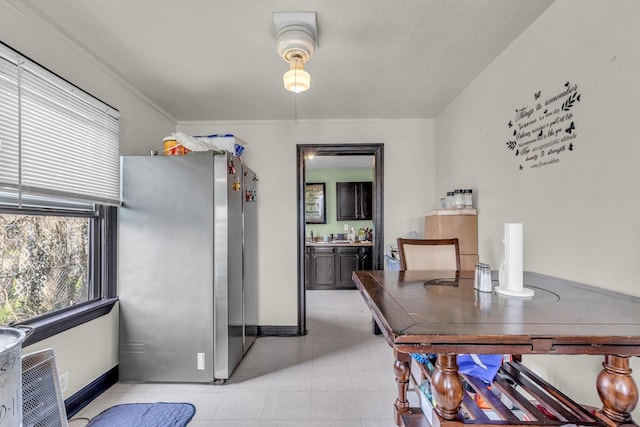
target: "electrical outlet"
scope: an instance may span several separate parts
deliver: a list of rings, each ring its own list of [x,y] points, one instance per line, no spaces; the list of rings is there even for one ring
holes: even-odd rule
[[[348,224],[344,224],[344,231],[349,231],[349,229]]]
[[[205,353],[197,353],[197,369],[200,370],[204,370],[205,368]]]
[[[63,393],[67,392],[69,384],[69,372],[67,371],[63,371],[59,376],[59,380],[61,392]]]

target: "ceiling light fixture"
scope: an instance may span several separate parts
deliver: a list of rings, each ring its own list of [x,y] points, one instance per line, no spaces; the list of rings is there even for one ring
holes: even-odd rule
[[[315,12],[274,12],[273,17],[276,28],[277,40],[277,50],[279,55],[290,65],[290,69],[283,76],[283,82],[286,90],[297,93],[303,92],[309,89],[311,77],[304,69],[304,65],[307,61],[314,54],[317,47],[317,35],[316,16]]]
[[[300,54],[296,53],[291,55],[289,60],[290,68],[283,76],[284,86],[286,90],[297,93],[303,92],[309,89],[311,77],[309,73],[304,70],[303,65],[304,63]]]

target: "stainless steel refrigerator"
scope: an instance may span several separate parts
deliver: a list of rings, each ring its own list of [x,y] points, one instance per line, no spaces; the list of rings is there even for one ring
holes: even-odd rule
[[[231,374],[257,336],[257,192],[257,176],[239,160],[227,152],[181,156],[128,156],[121,159],[123,206],[119,209],[118,264],[120,311],[120,347],[119,374],[122,381],[178,382],[224,382]]]

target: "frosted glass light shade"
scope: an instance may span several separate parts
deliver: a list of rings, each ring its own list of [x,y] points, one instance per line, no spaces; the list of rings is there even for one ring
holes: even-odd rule
[[[283,80],[285,89],[292,92],[298,93],[306,91],[310,88],[310,76],[307,72],[300,68],[293,68],[293,67],[283,75]]]

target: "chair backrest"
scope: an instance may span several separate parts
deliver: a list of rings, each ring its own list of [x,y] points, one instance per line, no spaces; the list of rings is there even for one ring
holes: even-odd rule
[[[400,268],[402,271],[409,270],[441,270],[460,271],[460,259],[458,239],[410,239],[398,238],[397,240],[400,258]]]

